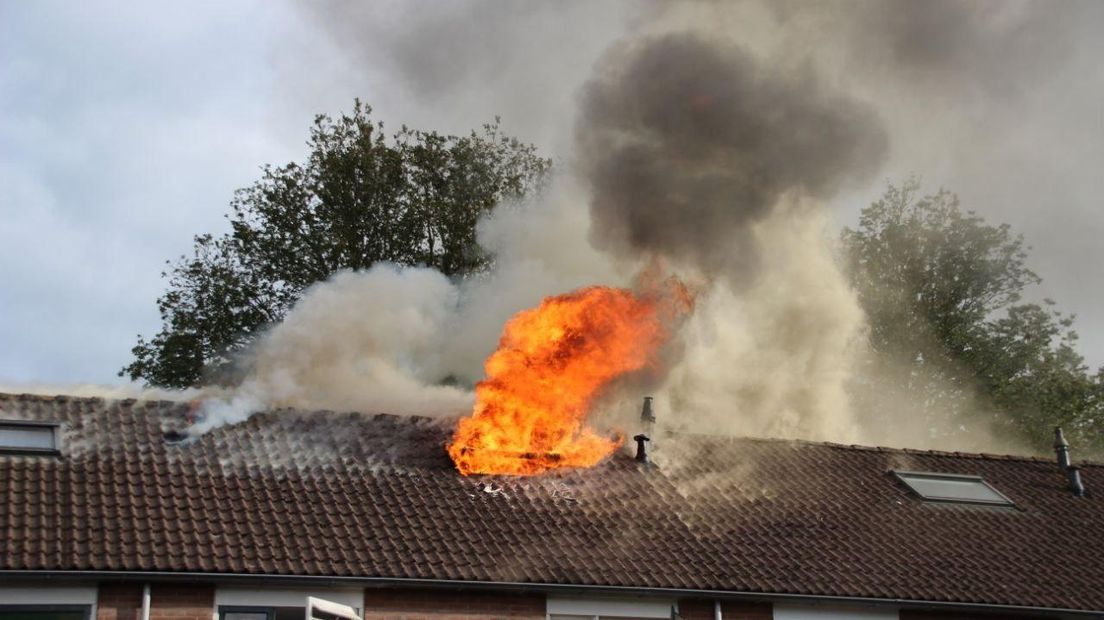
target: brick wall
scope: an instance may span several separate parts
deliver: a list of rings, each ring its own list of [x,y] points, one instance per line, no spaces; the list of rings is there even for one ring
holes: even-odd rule
[[[213,585],[175,584],[153,584],[151,588],[151,599],[150,620],[212,620],[215,589]],[[143,583],[102,583],[99,587],[97,607],[97,620],[140,620]]]
[[[722,601],[721,608],[723,620],[772,620],[773,616],[771,603],[757,603],[730,601]],[[714,601],[710,599],[681,599],[679,603],[679,612],[682,620],[713,620],[714,614]]]
[[[184,584],[153,584],[151,594],[151,603],[150,620],[212,620],[214,608],[215,589],[213,585],[202,584],[198,585]]]
[[[138,620],[140,616],[142,588],[141,584],[117,583],[104,583],[99,585],[97,600],[97,620]]]
[[[544,594],[514,593],[496,593],[480,591],[437,589],[370,589],[365,590],[365,620],[481,620],[485,619],[532,620],[543,620],[547,614]]]

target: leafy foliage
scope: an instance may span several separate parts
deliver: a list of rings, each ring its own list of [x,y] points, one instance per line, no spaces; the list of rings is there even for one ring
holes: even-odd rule
[[[869,386],[866,397],[880,391],[919,405],[931,419],[952,419],[952,429],[964,430],[979,423],[992,426],[1039,450],[1047,449],[1052,438],[1052,426],[1063,425],[1073,440],[1096,451],[1104,450],[1101,373],[1091,375],[1077,351],[1072,318],[1055,311],[1049,299],[1042,304],[1020,302],[1026,288],[1041,281],[1027,266],[1027,253],[1022,236],[1014,235],[1008,225],[991,226],[973,212],[962,212],[957,196],[945,191],[919,197],[919,183],[910,181],[900,187],[890,186],[884,195],[862,212],[857,229],[844,229],[842,239],[850,274],[870,323],[870,339],[885,385]]]
[[[158,386],[184,387],[226,376],[232,355],[250,342],[263,327],[280,320],[307,287],[342,269],[364,270],[379,261],[432,267],[454,277],[485,269],[491,258],[476,243],[476,222],[500,202],[525,194],[539,184],[552,163],[536,155],[535,148],[500,134],[497,122],[467,136],[450,136],[403,127],[388,140],[381,123],[370,120],[371,109],[357,101],[352,113],[334,120],[324,114],[316,117],[308,143],[311,152],[306,162],[265,168],[261,180],[235,193],[229,216],[232,233],[219,237],[207,234],[195,237],[193,254],[170,265],[168,291],[157,301],[164,327],[150,341],[140,337],[132,351],[135,359],[119,373]]]

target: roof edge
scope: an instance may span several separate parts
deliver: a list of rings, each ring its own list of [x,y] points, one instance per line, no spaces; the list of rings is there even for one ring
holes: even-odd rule
[[[286,583],[293,584],[360,585],[366,587],[442,588],[484,590],[524,590],[551,593],[651,595],[684,598],[706,598],[779,603],[828,603],[902,607],[912,609],[1060,614],[1065,617],[1104,618],[1104,610],[1094,610],[1048,607],[919,600],[894,598],[772,593],[740,591],[564,584],[527,582],[510,582],[379,577],[360,577],[226,573],[136,571],[44,571],[0,570],[0,578],[27,580],[85,581],[90,580],[116,581],[122,580],[171,581],[222,581],[234,583]]]

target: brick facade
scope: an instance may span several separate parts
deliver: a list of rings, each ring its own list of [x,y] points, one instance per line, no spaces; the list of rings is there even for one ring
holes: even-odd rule
[[[772,620],[773,615],[771,603],[759,603],[728,601],[722,601],[721,608],[723,620]],[[683,620],[713,620],[714,614],[714,601],[707,599],[681,599],[679,603],[679,614]]]
[[[544,594],[519,592],[498,593],[480,590],[367,588],[364,592],[364,620],[543,620],[546,616],[546,599]],[[215,586],[208,584],[163,584],[152,584],[150,620],[212,620],[215,613]],[[96,620],[140,620],[142,584],[131,582],[121,583],[109,582],[100,584],[97,601]],[[937,610],[900,610],[899,620],[1044,620],[1046,616],[995,614],[966,614]],[[721,607],[723,620],[772,620],[773,612],[771,603],[723,601]],[[680,620],[714,620],[714,600],[696,598],[679,600]]]
[[[141,584],[121,583],[104,583],[99,586],[97,601],[96,620],[138,620],[140,616],[142,588]]]
[[[206,584],[202,585],[190,585],[156,584],[152,587],[150,620],[212,620],[215,600],[215,586]]]
[[[367,589],[365,595],[364,620],[474,620],[493,619],[516,620],[543,620],[546,615],[545,595],[537,593],[497,593],[482,591],[459,590]]]
[[[151,597],[150,620],[211,620],[214,608],[215,586],[207,584],[200,585],[186,584],[153,584],[151,588]],[[102,583],[99,587],[96,620],[139,620],[141,611],[143,583]]]

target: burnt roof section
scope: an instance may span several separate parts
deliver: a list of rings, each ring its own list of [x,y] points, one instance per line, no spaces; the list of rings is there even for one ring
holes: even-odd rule
[[[0,418],[62,422],[64,453],[58,458],[0,455],[0,569],[24,571],[146,571],[405,578],[713,590],[1104,610],[1104,493],[1079,499],[1067,491],[1065,477],[1049,459],[913,451],[802,442],[684,436],[657,440],[656,467],[640,467],[626,450],[594,469],[529,478],[463,477],[455,472],[443,449],[452,423],[396,416],[272,411],[185,442],[165,442],[164,433],[182,428],[187,404],[0,394]],[[890,473],[892,469],[979,475],[1015,502],[1014,508],[929,503],[915,496]],[[1104,465],[1087,465],[1081,470],[1089,490],[1104,489]],[[677,446],[693,456],[682,461],[669,453]]]

